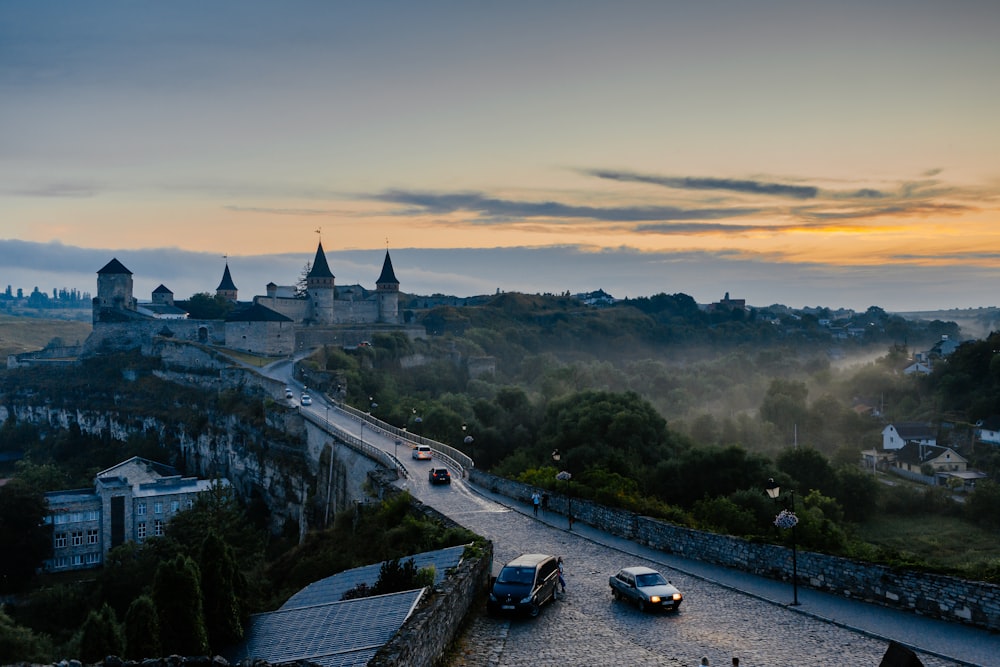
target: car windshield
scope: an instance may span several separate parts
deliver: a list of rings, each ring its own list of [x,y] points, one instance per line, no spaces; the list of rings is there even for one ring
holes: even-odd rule
[[[658,573],[651,573],[647,574],[641,574],[636,576],[636,582],[638,587],[646,587],[663,585],[667,583],[664,577]]]
[[[534,568],[516,567],[504,567],[501,571],[497,579],[497,583],[508,584],[512,583],[517,584],[529,584],[533,583],[534,577]]]

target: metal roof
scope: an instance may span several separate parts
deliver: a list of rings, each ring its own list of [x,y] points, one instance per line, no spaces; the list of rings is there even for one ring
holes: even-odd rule
[[[382,564],[378,563],[345,571],[310,584],[289,598],[280,608],[281,610],[340,601],[345,593],[362,583],[372,586],[377,582]],[[417,570],[433,565],[435,569],[435,585],[442,581],[448,569],[455,567],[461,562],[465,546],[456,546],[399,559],[402,564],[412,558]]]
[[[290,609],[255,615],[251,617],[245,641],[231,662],[263,660],[273,665],[302,661],[327,667],[342,667],[367,664],[379,649],[394,636],[420,600],[422,589],[405,592]]]

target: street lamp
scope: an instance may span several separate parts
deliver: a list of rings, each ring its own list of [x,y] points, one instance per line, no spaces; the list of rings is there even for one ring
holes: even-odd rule
[[[469,452],[469,458],[474,460],[474,437],[470,434],[464,435],[463,441],[464,445],[468,448]],[[463,422],[462,427],[463,433],[467,431],[467,424]]]
[[[565,493],[567,504],[568,530],[572,530],[573,522],[571,499],[569,491],[569,481],[572,476],[570,472],[563,470],[556,474],[557,483],[561,481],[565,483]],[[557,469],[561,458],[561,453],[558,449],[554,449],[551,455],[553,461]]]
[[[797,555],[795,527],[799,521],[795,513],[794,490],[789,490],[790,510],[784,509],[776,516],[774,523],[778,528],[791,530],[792,564],[793,606],[799,605],[797,593]],[[769,478],[766,489],[767,494],[772,500],[779,501],[780,497],[780,488],[773,478]]]

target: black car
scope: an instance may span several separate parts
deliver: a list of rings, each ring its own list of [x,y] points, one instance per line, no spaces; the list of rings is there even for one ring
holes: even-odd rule
[[[444,468],[433,468],[429,470],[429,482],[432,484],[450,484],[451,478],[449,471]]]

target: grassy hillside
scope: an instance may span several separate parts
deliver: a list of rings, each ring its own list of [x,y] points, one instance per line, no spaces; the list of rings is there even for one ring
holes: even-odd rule
[[[45,318],[21,317],[0,314],[0,359],[10,354],[16,354],[44,349],[54,338],[60,338],[66,346],[83,342],[91,332],[93,326],[88,322],[68,321]]]

